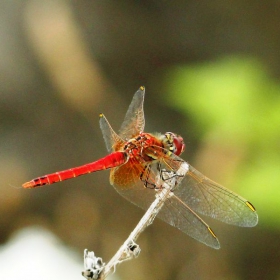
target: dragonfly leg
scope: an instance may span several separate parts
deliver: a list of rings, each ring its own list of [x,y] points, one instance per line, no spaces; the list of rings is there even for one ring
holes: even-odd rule
[[[144,187],[146,188],[153,189],[159,189],[159,187],[154,183],[156,182],[153,182],[149,181],[150,171],[151,173],[151,167],[150,165],[146,165],[140,175],[140,180],[144,183]]]
[[[177,186],[179,181],[182,181],[178,179],[180,178],[182,178],[185,176],[183,175],[178,174],[172,170],[168,170],[164,168],[161,168],[161,164],[159,162],[158,164],[158,172],[159,170],[161,180],[163,181],[169,185],[173,186],[173,189],[170,191],[173,191],[176,186]]]

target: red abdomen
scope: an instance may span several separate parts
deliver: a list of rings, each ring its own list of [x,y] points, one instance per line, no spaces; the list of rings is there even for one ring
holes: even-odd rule
[[[119,166],[127,162],[127,158],[126,153],[122,152],[114,152],[94,162],[77,167],[68,169],[68,170],[61,171],[36,178],[30,181],[23,184],[23,188],[32,188],[42,186],[47,184],[51,184],[72,178],[89,173],[111,168]]]

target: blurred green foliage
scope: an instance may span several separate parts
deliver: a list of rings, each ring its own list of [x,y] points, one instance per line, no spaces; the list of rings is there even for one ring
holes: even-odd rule
[[[250,200],[256,207],[260,217],[260,223],[269,226],[280,227],[280,125],[280,84],[268,75],[261,63],[252,58],[236,56],[230,56],[215,61],[192,65],[175,67],[168,72],[165,98],[169,105],[175,108],[192,120],[196,131],[204,140],[211,135],[216,135],[219,141],[227,142],[234,146],[238,146],[245,150],[242,160],[239,164],[232,183],[242,190],[242,194]]]

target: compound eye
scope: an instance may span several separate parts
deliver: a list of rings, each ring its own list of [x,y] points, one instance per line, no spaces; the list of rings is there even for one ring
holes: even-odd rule
[[[185,149],[185,145],[182,137],[178,135],[174,135],[173,142],[175,149],[174,154],[178,156],[182,153],[183,153]]]

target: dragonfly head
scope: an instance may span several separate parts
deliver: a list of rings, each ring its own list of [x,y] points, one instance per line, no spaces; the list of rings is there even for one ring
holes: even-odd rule
[[[173,153],[178,156],[185,150],[185,145],[182,137],[181,136],[171,132],[166,132],[164,135],[164,139],[163,139],[166,150],[167,149]]]

